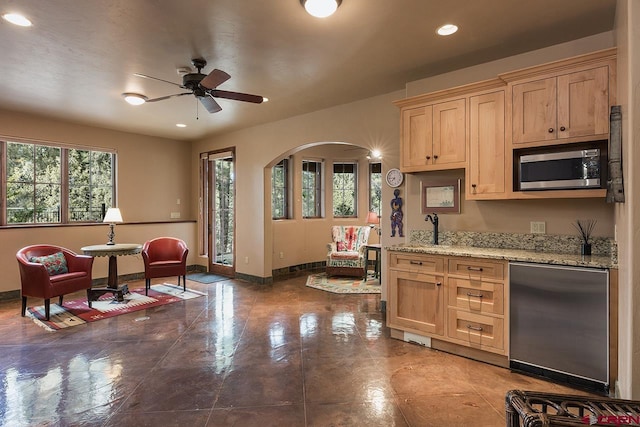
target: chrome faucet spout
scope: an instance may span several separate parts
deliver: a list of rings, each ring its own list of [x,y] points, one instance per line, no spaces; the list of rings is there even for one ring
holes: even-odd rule
[[[434,228],[433,235],[433,244],[438,246],[439,242],[439,236],[438,229],[439,221],[438,217],[436,213],[433,213],[433,217],[431,214],[426,215],[425,220],[425,221],[429,221],[433,224]]]

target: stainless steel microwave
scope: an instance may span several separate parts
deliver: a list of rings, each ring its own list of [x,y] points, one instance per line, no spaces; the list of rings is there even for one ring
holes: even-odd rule
[[[522,191],[533,190],[571,189],[601,188],[606,179],[603,175],[606,170],[606,157],[599,148],[579,149],[569,149],[547,152],[542,152],[518,155],[517,159],[518,169],[517,179],[518,189]]]

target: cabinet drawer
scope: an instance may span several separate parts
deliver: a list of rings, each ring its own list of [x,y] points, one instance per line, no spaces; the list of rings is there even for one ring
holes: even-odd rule
[[[448,266],[448,272],[451,274],[460,275],[468,278],[501,280],[504,279],[505,263],[500,261],[492,261],[484,259],[464,258],[457,259],[449,259]]]
[[[419,254],[415,254],[396,252],[392,252],[390,255],[389,267],[403,270],[423,273],[436,272],[444,272],[444,268],[445,262],[443,257],[433,256],[427,256]]]
[[[493,314],[504,315],[504,284],[485,282],[477,280],[450,277],[448,281],[448,304],[449,306],[480,314]]]
[[[447,336],[470,347],[497,352],[504,353],[504,320],[501,318],[486,316],[449,308],[448,311]]]

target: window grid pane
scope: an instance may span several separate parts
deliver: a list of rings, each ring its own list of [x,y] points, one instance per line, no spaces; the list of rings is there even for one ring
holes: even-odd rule
[[[302,199],[303,217],[308,218],[321,217],[321,197],[322,185],[321,174],[322,166],[321,162],[303,160],[302,165]]]
[[[284,159],[272,168],[272,219],[283,219],[288,218],[288,184],[289,180],[288,173],[288,159]]]
[[[370,211],[377,213],[378,216],[381,216],[381,204],[382,182],[382,170],[381,163],[370,163],[369,168],[369,186],[370,190],[369,199],[369,207]]]
[[[357,165],[354,163],[334,163],[333,168],[333,213],[334,217],[353,217],[357,216]]]
[[[1,141],[6,147],[7,156],[4,167],[6,183],[5,192],[6,196],[5,200],[7,224],[37,224],[82,221],[102,221],[103,207],[112,207],[114,189],[113,167],[116,155],[108,152],[73,149],[68,149],[47,145]],[[68,201],[68,218],[62,219],[63,200]],[[68,176],[62,176],[62,170],[68,171]],[[68,194],[63,194],[63,189],[68,189]]]

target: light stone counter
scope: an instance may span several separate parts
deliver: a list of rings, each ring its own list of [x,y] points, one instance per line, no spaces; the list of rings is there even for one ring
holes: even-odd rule
[[[386,250],[412,253],[468,257],[486,258],[513,261],[570,266],[617,269],[617,263],[613,260],[611,256],[602,256],[598,255],[588,256],[560,253],[543,252],[528,250],[459,246],[412,244],[400,244],[402,245],[385,246]]]

